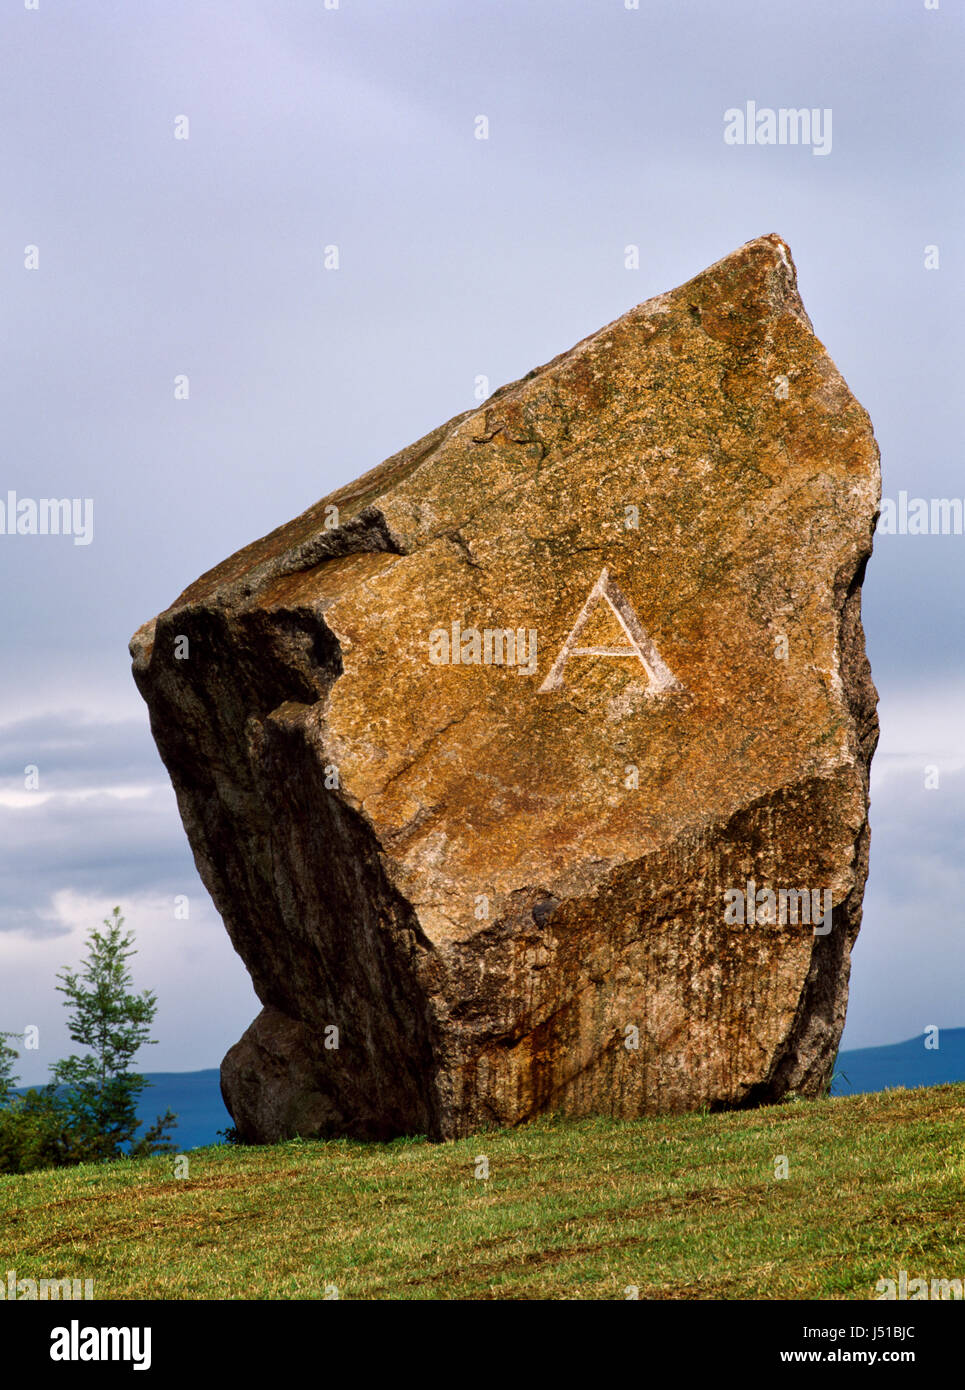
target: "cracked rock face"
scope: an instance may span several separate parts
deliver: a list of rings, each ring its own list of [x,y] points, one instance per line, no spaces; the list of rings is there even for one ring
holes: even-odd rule
[[[650,300],[206,573],[132,640],[133,667],[200,871],[265,1007],[222,1064],[222,1092],[246,1141],[317,1135],[453,1137],[548,1111],[619,1116],[748,1105],[819,1092],[828,1080],[844,1021],[851,947],[858,929],[868,858],[868,767],[877,737],[876,697],[864,651],[859,592],[879,503],[878,453],[869,420],[811,329],[787,246],[773,234],[751,242],[678,289]]]

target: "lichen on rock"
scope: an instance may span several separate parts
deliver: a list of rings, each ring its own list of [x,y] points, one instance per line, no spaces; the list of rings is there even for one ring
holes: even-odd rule
[[[878,453],[869,420],[811,329],[786,243],[773,234],[754,240],[677,289],[646,302],[209,571],[132,639],[134,670],[200,872],[265,1007],[222,1064],[222,1091],[240,1134],[251,1142],[303,1135],[452,1137],[548,1111],[619,1116],[748,1105],[819,1093],[828,1080],[844,1021],[851,947],[859,926],[868,859],[868,770],[877,737],[876,697],[864,651],[859,596],[879,503]],[[803,920],[803,892],[833,904],[826,921]],[[797,922],[768,905],[793,889]]]

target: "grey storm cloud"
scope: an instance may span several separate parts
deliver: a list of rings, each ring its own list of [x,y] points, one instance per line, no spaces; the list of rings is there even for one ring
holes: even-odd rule
[[[871,822],[877,869],[868,900],[877,906],[882,899],[911,912],[919,921],[922,904],[942,895],[951,881],[958,886],[958,901],[965,910],[965,771],[941,772],[939,763],[931,765],[939,768],[938,786],[927,787],[923,767],[899,771],[876,789],[872,798]]]
[[[923,760],[890,773],[873,791],[871,811],[873,869],[865,896],[863,925],[853,954],[850,1009],[842,1044],[844,1048],[882,1044],[918,1034],[927,1026],[958,1027],[965,1016],[965,919],[965,769],[941,771],[940,764]],[[925,768],[939,767],[938,787],[927,789]]]
[[[31,765],[37,766],[42,791],[109,785],[138,784],[166,780],[155,748],[145,721],[132,719],[112,721],[98,719],[83,711],[67,709],[60,715],[39,715],[0,724],[0,785],[15,784],[18,778],[22,787],[25,768]]]
[[[61,717],[34,717],[0,726],[0,792],[18,792],[13,805],[9,796],[0,800],[0,929],[44,935],[63,932],[51,904],[60,891],[121,899],[134,894],[169,895],[203,892],[177,814],[174,795],[143,721],[104,722],[69,713]],[[40,782],[35,792],[24,791],[24,767],[36,766]]]

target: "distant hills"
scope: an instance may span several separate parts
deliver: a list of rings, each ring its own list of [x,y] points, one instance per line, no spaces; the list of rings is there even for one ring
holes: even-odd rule
[[[892,1045],[840,1052],[832,1085],[832,1096],[842,1096],[881,1091],[891,1087],[912,1088],[965,1080],[965,1028],[940,1030],[938,1049],[925,1049],[923,1035]],[[143,1093],[139,1114],[147,1123],[169,1106],[180,1117],[173,1138],[182,1150],[220,1142],[217,1131],[227,1129],[232,1122],[221,1098],[218,1068],[191,1072],[146,1073],[153,1085]]]
[[[220,1069],[213,1068],[192,1072],[143,1073],[152,1084],[142,1094],[137,1114],[143,1123],[149,1124],[168,1107],[178,1115],[177,1125],[170,1137],[181,1151],[223,1142],[217,1132],[232,1127],[233,1121],[223,1102],[220,1089]]]
[[[912,1088],[965,1080],[965,1028],[939,1029],[937,1049],[926,1049],[924,1033],[897,1044],[844,1051],[839,1054],[831,1094],[837,1096],[880,1091],[892,1087]]]

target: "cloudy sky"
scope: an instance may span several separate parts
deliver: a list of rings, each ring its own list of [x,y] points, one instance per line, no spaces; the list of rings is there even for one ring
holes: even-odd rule
[[[477,376],[498,387],[757,235],[778,231],[792,247],[809,316],[877,428],[886,496],[962,497],[963,9],[952,0],[638,0],[341,0],[137,1],[28,0],[0,11],[0,273],[3,451],[0,496],[92,498],[94,539],[0,535],[0,579],[6,597],[0,663],[0,1029],[40,1025],[42,1046],[20,1068],[30,1082],[68,1048],[54,972],[80,959],[84,933],[119,902],[138,935],[137,982],[159,992],[158,1045],[141,1056],[149,1070],[213,1067],[258,1010],[248,979],[200,883],[129,670],[128,637],[203,570],[474,402]],[[854,965],[846,1047],[898,1041],[932,1025],[965,1026],[965,659],[961,606],[965,536],[880,535],[865,586],[865,619],[883,726],[874,768],[872,869]],[[747,103],[832,111],[830,148],[725,144],[724,112]],[[177,894],[190,898],[189,921],[174,918]],[[639,246],[639,269],[624,267],[629,244]],[[329,246],[339,246],[339,270],[325,269]],[[24,768],[36,765],[40,786],[27,789]]]

